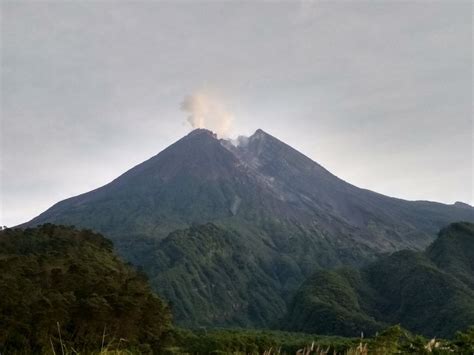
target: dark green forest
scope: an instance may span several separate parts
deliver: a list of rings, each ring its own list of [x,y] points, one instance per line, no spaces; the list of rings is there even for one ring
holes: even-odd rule
[[[302,286],[293,300],[283,324],[286,329],[322,334],[335,334],[353,336],[363,331],[368,335],[372,335],[390,325],[399,323],[411,331],[432,337],[451,337],[459,330],[474,324],[474,225],[469,223],[455,223],[441,231],[436,241],[431,244],[425,252],[418,252],[406,250],[385,256],[361,269],[345,268],[334,270],[321,270],[312,275]]]
[[[78,231],[71,227],[57,226],[46,224],[37,228],[19,229],[7,229],[0,232],[0,352],[5,355],[17,351],[27,354],[61,352],[62,345],[79,352],[95,350],[99,347],[106,333],[106,342],[118,343],[123,339],[129,347],[145,350],[159,350],[171,327],[171,315],[168,308],[151,290],[144,275],[136,272],[132,267],[123,263],[113,252],[112,243],[100,235],[86,230]]]
[[[274,326],[292,331],[235,328],[231,329],[213,327],[185,328],[176,326],[172,320],[173,304],[168,305],[152,292],[145,275],[124,262],[114,253],[112,242],[92,231],[48,224],[28,229],[6,229],[0,232],[0,354],[7,354],[294,354],[298,352],[310,354],[337,354],[454,353],[471,354],[474,350],[473,306],[472,297],[474,224],[456,223],[442,230],[437,240],[424,252],[399,252],[383,258],[359,270],[344,269],[316,272],[299,290],[282,322]],[[257,273],[259,269],[257,261],[245,258],[245,249],[241,250],[233,234],[209,224],[172,233],[162,244],[162,254],[157,254],[163,268],[170,270],[165,279],[153,281],[171,285],[186,275],[203,283],[195,283],[205,291],[206,280],[202,266],[223,277],[222,282],[237,289],[245,286],[242,272]],[[199,298],[191,299],[188,309],[199,308]],[[187,260],[194,253],[199,254],[199,261]],[[252,293],[251,284],[240,291]],[[227,246],[239,254],[229,255]],[[323,335],[331,333],[345,335],[349,337]],[[230,266],[225,261],[237,258]],[[170,287],[184,293],[186,289]],[[219,299],[226,303],[224,294]],[[432,307],[425,310],[419,306]]]

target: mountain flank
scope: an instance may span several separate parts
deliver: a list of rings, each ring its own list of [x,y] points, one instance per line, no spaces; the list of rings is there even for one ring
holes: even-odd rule
[[[59,202],[24,226],[52,223],[88,228],[101,233],[112,239],[119,253],[128,261],[144,269],[158,294],[164,294],[175,307],[178,323],[199,325],[216,322],[221,325],[262,326],[273,324],[275,315],[285,309],[286,303],[304,280],[316,270],[347,266],[360,266],[376,258],[379,254],[404,249],[421,250],[434,240],[439,229],[449,223],[461,220],[474,222],[474,208],[463,204],[447,205],[432,202],[399,200],[356,187],[338,178],[314,161],[262,130],[257,131],[238,145],[219,139],[210,131],[198,128],[155,156],[133,168],[110,183],[93,191]],[[218,252],[210,257],[191,249],[198,239],[205,250],[217,247],[212,240],[218,236],[222,239],[221,252],[240,254],[235,259],[244,258],[246,266],[239,283],[244,289],[252,286],[255,296],[273,289],[269,302],[260,301],[258,316],[250,306],[249,297],[231,287],[225,290],[233,305],[230,309],[225,302],[216,308],[220,298],[195,286],[203,282],[215,284],[222,281],[215,272],[205,276],[184,277],[174,280],[172,292],[167,280],[188,262],[196,272],[217,263]],[[168,248],[179,242],[186,257],[180,266],[162,261],[177,256]],[[230,270],[238,270],[239,261],[226,259]],[[199,312],[196,303],[185,303],[185,299],[199,299]],[[208,231],[210,240],[199,231],[199,227]],[[187,290],[187,297],[183,297],[179,290]]]

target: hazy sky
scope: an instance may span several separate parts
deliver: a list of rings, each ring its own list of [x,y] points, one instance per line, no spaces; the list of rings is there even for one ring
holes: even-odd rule
[[[320,2],[262,2],[56,1],[17,1],[1,1],[1,206],[0,223],[11,226],[30,219],[60,200],[101,186],[133,166],[154,155],[189,131],[188,114],[180,108],[184,98],[197,92],[211,92],[221,100],[219,104],[235,118],[230,135],[251,134],[259,127],[293,146],[348,182],[385,194],[412,200],[423,199],[452,203],[458,200],[473,203],[472,42],[472,6],[470,1]]]

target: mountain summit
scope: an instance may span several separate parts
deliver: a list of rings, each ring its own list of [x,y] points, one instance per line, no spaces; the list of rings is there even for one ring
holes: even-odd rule
[[[96,230],[112,239],[120,253],[131,262],[144,267],[157,291],[175,305],[178,320],[192,324],[258,325],[267,324],[285,308],[286,299],[299,285],[304,278],[318,268],[327,268],[342,265],[359,265],[379,254],[405,248],[420,249],[428,245],[441,227],[459,220],[474,221],[474,208],[462,204],[448,205],[423,201],[412,202],[388,197],[368,190],[358,188],[340,179],[309,158],[260,129],[248,138],[241,137],[238,144],[219,139],[212,131],[197,129],[148,160],[131,169],[107,185],[89,192],[60,202],[26,224],[30,226],[44,223],[71,224]],[[252,303],[235,289],[236,285],[260,287],[266,292],[257,297],[271,299],[272,305],[262,300]],[[195,251],[200,242],[210,244],[205,246],[205,250],[219,249],[206,259]],[[175,259],[185,260],[190,265],[176,268],[171,262]],[[214,275],[212,268],[223,266],[223,258],[228,268]],[[259,304],[258,316],[250,309]],[[195,313],[197,306],[207,311]],[[205,237],[203,230],[213,235]]]

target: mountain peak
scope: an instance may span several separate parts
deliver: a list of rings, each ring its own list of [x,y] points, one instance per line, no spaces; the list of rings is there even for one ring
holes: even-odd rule
[[[213,132],[210,130],[203,128],[198,128],[193,130],[186,136],[189,137],[200,135],[207,135],[212,137],[213,138],[217,139],[217,134]]]
[[[454,204],[454,206],[462,208],[472,208],[472,206],[467,203],[459,201],[456,201]]]
[[[254,132],[255,133],[248,138],[252,139],[261,139],[265,137],[272,137],[271,135],[259,128]]]

